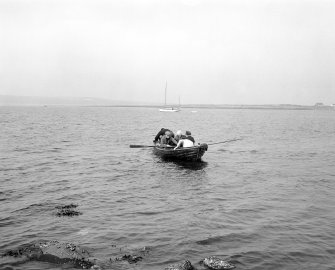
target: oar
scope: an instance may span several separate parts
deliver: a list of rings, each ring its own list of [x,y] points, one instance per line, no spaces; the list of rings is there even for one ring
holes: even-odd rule
[[[130,148],[143,148],[152,147],[156,147],[153,145],[130,145]]]
[[[144,148],[151,147],[155,147],[155,145],[130,145],[130,148]],[[164,146],[160,146],[166,148],[171,148],[175,146],[166,145]]]
[[[233,139],[220,142],[210,143],[206,145],[212,145],[226,143],[235,141],[240,140],[242,140],[242,138],[236,138],[238,139]],[[155,147],[155,145],[130,145],[130,148],[142,148]],[[172,146],[166,146],[169,147],[174,147]]]
[[[226,143],[239,140],[242,140],[242,138],[236,138],[238,139],[233,139],[220,142],[210,143],[206,145],[212,145]]]

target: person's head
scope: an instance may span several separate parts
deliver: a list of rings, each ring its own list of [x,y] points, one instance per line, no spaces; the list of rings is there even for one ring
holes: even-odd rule
[[[179,138],[182,134],[182,131],[180,130],[179,129],[176,133],[176,134]]]
[[[186,134],[187,135],[191,135],[191,132],[190,131],[186,131],[185,135]]]
[[[166,138],[170,138],[171,136],[171,132],[167,131],[165,133]]]

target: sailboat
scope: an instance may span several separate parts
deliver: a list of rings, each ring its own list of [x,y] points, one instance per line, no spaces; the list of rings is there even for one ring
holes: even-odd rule
[[[164,108],[160,108],[159,111],[162,112],[179,112],[180,110],[180,98],[179,101],[179,108],[167,107],[166,103],[167,87],[167,83],[166,81],[165,94],[165,106]]]

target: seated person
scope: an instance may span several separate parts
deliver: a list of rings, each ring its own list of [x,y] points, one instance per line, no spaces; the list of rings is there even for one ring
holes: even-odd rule
[[[185,136],[183,135],[182,134],[181,130],[179,130],[176,132],[176,136],[175,134],[174,138],[177,142]]]
[[[162,128],[157,134],[155,137],[153,142],[155,143],[160,141],[161,137],[165,135],[166,131],[169,131],[170,132],[172,137],[174,137],[174,135],[172,131],[168,129]]]
[[[190,140],[186,138],[187,139],[181,139],[179,140],[177,146],[173,149],[175,150],[182,147],[186,148],[189,147],[193,147],[194,145],[194,143]]]
[[[173,132],[172,134],[170,131],[166,131],[165,133],[166,134],[162,136],[160,142],[161,146],[173,146],[177,145],[177,141],[172,137]]]
[[[187,139],[193,142],[193,145],[195,143],[195,139],[191,136],[191,132],[190,131],[186,131],[186,134],[185,139]]]

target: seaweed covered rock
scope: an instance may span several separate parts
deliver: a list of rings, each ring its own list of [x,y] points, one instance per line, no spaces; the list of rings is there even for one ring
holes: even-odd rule
[[[60,206],[56,206],[57,211],[56,216],[60,216],[58,217],[65,216],[77,216],[82,214],[82,213],[74,209],[78,207],[78,205],[74,204],[71,203],[71,204]]]
[[[235,268],[235,265],[231,264],[227,261],[221,259],[217,257],[212,256],[212,257],[205,258],[202,263],[210,269],[218,270],[231,269]]]
[[[190,261],[186,260],[181,263],[177,265],[172,265],[165,268],[165,270],[195,270],[195,269],[192,265]]]
[[[135,255],[126,254],[121,257],[116,258],[115,260],[118,261],[126,261],[131,264],[136,263],[139,261],[140,261],[144,258],[143,257],[136,255]]]
[[[55,214],[59,217],[62,216],[78,216],[82,214],[81,212],[71,209],[60,209],[62,210],[57,210],[59,211]]]
[[[76,208],[79,206],[76,204],[70,203],[70,204],[58,206],[55,207],[58,209],[67,209]]]
[[[14,257],[22,257],[24,256],[28,258],[32,258],[36,257],[41,254],[41,250],[37,247],[34,246],[36,245],[23,245],[17,249],[11,250],[9,250],[2,254],[3,257],[7,256]]]
[[[18,257],[24,256],[31,260],[35,260],[59,264],[72,263],[75,267],[79,267],[85,269],[91,268],[96,269],[100,268],[90,261],[90,254],[84,249],[71,243],[61,243],[57,241],[42,241],[36,243],[25,245],[16,250],[10,250],[3,254],[3,256],[9,256]]]

